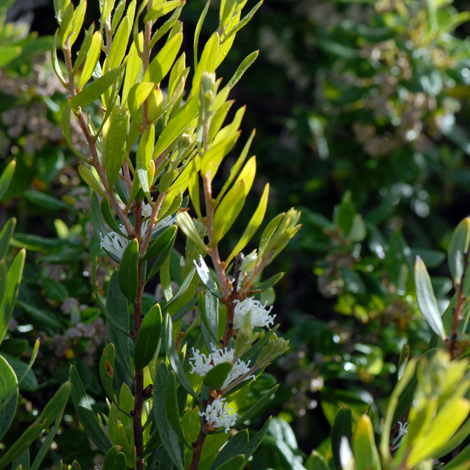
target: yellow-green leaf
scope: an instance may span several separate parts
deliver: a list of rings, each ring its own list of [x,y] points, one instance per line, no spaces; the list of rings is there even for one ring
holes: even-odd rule
[[[92,171],[84,164],[81,161],[78,166],[78,171],[83,180],[87,183],[88,186],[103,197],[106,197],[104,190]]]
[[[121,64],[127,49],[127,46],[131,29],[129,22],[128,17],[125,17],[121,23],[114,37],[112,42],[108,61],[110,69],[114,68]]]
[[[215,66],[217,57],[217,53],[219,46],[219,36],[217,32],[214,32],[209,39],[205,45],[201,57],[201,59],[197,66],[195,70],[193,79],[191,95],[195,95],[199,91],[201,79],[203,72],[211,73],[215,71]]]
[[[377,449],[375,442],[373,428],[370,418],[366,415],[362,415],[358,422],[356,430],[353,436],[353,452],[355,457],[357,470],[380,470],[381,466]]]
[[[79,82],[78,89],[81,89],[90,79],[98,61],[101,53],[101,48],[102,40],[100,30],[94,33],[92,38],[90,48],[88,52],[87,58],[81,74]]]
[[[104,157],[107,178],[108,180],[108,189],[112,191],[116,178],[117,178],[127,152],[126,145],[129,122],[129,116],[127,110],[121,108],[112,118],[108,133],[106,139]]]

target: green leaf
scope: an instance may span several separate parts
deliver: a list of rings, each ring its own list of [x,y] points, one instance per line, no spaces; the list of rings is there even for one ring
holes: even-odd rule
[[[217,246],[218,242],[224,237],[237,218],[245,203],[247,192],[247,185],[245,180],[243,179],[237,181],[231,189],[222,200],[215,212],[213,224],[213,235],[212,246]]]
[[[266,404],[271,400],[272,396],[276,391],[280,385],[276,385],[265,392],[261,398],[255,402],[255,404],[250,407],[242,416],[238,418],[236,425],[242,424],[246,421],[251,419],[255,416],[260,413]]]
[[[74,407],[79,419],[87,434],[102,452],[107,452],[112,446],[112,445],[99,423],[92,409],[81,380],[77,371],[73,365],[70,367],[70,382],[72,386],[71,396]]]
[[[150,193],[148,172],[154,146],[155,136],[155,126],[151,124],[142,136],[137,150],[136,163],[136,169],[141,187],[148,199],[151,199]]]
[[[210,271],[202,257],[203,256],[199,256],[198,261],[195,260],[194,263],[196,270],[201,281],[209,290],[213,294],[218,298],[222,298],[221,294],[218,291],[217,285],[211,275]]]
[[[183,232],[188,238],[205,251],[207,251],[207,247],[199,234],[193,220],[187,212],[179,212],[176,216],[176,218],[178,225]]]
[[[161,362],[158,367],[156,375],[154,379],[153,408],[155,423],[159,433],[161,441],[173,464],[180,470],[184,469],[182,456],[176,433],[170,425],[165,410],[165,403],[164,392],[169,374],[165,363]]]
[[[11,160],[7,166],[4,170],[0,177],[0,201],[1,203],[3,197],[7,191],[14,174],[16,166],[16,160]],[[0,52],[0,57],[1,55],[1,50]]]
[[[0,259],[0,305],[1,303],[5,293],[6,285],[8,274],[6,263],[4,259]]]
[[[73,46],[78,36],[81,31],[85,15],[87,4],[87,0],[80,0],[80,2],[74,13],[72,23],[70,39],[70,46]]]
[[[260,1],[260,2],[253,7],[250,11],[235,27],[230,30],[226,36],[225,35],[224,41],[227,41],[230,37],[234,35],[240,30],[249,22],[256,12],[261,6],[263,2],[263,0]]]
[[[27,449],[23,452],[13,461],[12,466],[12,470],[30,470],[30,458],[29,449]]]
[[[90,169],[81,161],[78,166],[78,171],[80,175],[87,185],[94,191],[98,193],[101,197],[105,198],[106,196],[103,188],[101,184],[96,177],[94,172]]]
[[[100,359],[99,372],[102,384],[105,391],[108,397],[112,402],[114,399],[113,381],[114,375],[115,353],[115,347],[113,343],[109,343],[104,349]]]
[[[154,22],[161,17],[169,13],[179,6],[182,0],[170,0],[164,3],[161,3],[149,10],[146,14],[144,18],[144,24],[150,21]]]
[[[129,111],[134,121],[138,122],[142,122],[142,113],[141,108],[149,96],[155,88],[155,83],[151,82],[142,82],[137,84],[136,84],[131,88],[129,92],[128,101]]]
[[[215,71],[215,67],[219,45],[220,40],[217,32],[214,32],[209,39],[205,45],[202,53],[200,61],[195,69],[193,78],[191,96],[197,94],[200,88],[202,74],[205,72],[211,73]]]
[[[193,449],[191,445],[186,441],[180,421],[180,413],[178,403],[177,386],[176,375],[172,370],[168,375],[166,381],[164,391],[164,404],[166,416],[171,426],[179,438],[188,448]]]
[[[46,438],[42,444],[29,470],[39,470],[42,462],[44,459],[54,441],[57,432],[61,423],[62,417],[62,412],[56,419],[54,426],[50,429],[48,433]]]
[[[206,174],[210,171],[210,179],[212,181],[217,173],[219,167],[224,158],[232,149],[240,136],[237,128],[235,131],[215,144],[207,151],[203,154],[201,162],[201,176],[204,178]]]
[[[15,229],[16,223],[16,218],[10,218],[6,223],[0,232],[0,260],[4,260],[7,254],[10,241]]]
[[[4,357],[0,355],[0,402],[2,405],[0,412],[0,440],[1,440],[10,427],[16,413],[18,401],[17,384],[17,378],[13,369]]]
[[[188,101],[176,112],[160,135],[156,143],[152,157],[154,160],[160,156],[186,129],[197,115],[199,109],[198,96],[194,96]]]
[[[173,225],[168,228],[154,241],[151,244],[142,258],[142,261],[149,260],[157,257],[162,255],[170,244],[173,245],[174,240],[177,231],[177,227]]]
[[[458,469],[462,468],[461,465],[464,465],[463,469],[467,467],[470,460],[470,444],[464,448],[460,450],[459,449],[458,455],[449,462],[443,467],[442,468],[441,466],[442,470],[452,470],[456,468]]]
[[[197,68],[198,62],[198,48],[200,33],[206,16],[210,5],[210,0],[208,0],[200,17],[198,20],[195,31],[194,36],[193,46],[194,48],[194,70],[198,69]]]
[[[101,214],[104,220],[112,230],[124,237],[126,232],[117,224],[115,220],[112,212],[110,203],[108,198],[104,198],[101,202],[100,208],[101,210]],[[101,235],[105,236],[106,232]],[[96,235],[100,238],[99,234]],[[96,234],[96,228],[95,231]]]
[[[44,429],[50,426],[50,425],[58,416],[62,414],[69,397],[71,389],[71,385],[70,382],[65,382],[58,390],[44,408],[40,415],[33,424],[31,424],[21,436],[11,446],[0,461],[0,469],[4,468],[22,454],[25,449],[30,447],[34,441],[40,437]]]
[[[448,263],[453,279],[454,285],[460,285],[464,269],[465,259],[466,255],[468,258],[468,252],[470,240],[470,218],[467,217],[461,221],[453,232],[448,252]]]
[[[126,16],[120,25],[117,31],[112,40],[109,56],[109,64],[110,70],[120,65],[122,62],[126,52],[130,34],[131,30],[128,17]]]
[[[340,458],[340,451],[341,439],[343,436],[347,438],[350,443],[352,439],[352,414],[350,408],[341,408],[336,416],[334,424],[331,433],[331,445],[333,457],[334,464],[336,470],[342,470]]]
[[[157,55],[152,61],[144,74],[143,81],[148,82],[152,82],[158,85],[166,75],[167,75],[171,68],[181,47],[183,39],[183,33],[179,33],[168,39],[164,47],[159,51]]]
[[[244,468],[245,464],[245,456],[243,455],[238,455],[220,465],[216,470],[241,470]]]
[[[95,192],[93,192],[91,198],[91,219],[92,223],[96,236],[100,239],[106,236],[108,232],[105,224],[103,219],[98,198]]]
[[[137,372],[141,371],[153,358],[158,345],[162,328],[162,317],[160,305],[156,303],[146,315],[141,326],[135,343],[134,354],[134,363]]]
[[[262,292],[265,291],[269,289],[282,279],[284,275],[284,273],[277,273],[277,274],[266,280],[258,284],[256,284],[256,290],[258,290]]]
[[[375,442],[373,428],[370,418],[366,415],[362,415],[357,425],[353,438],[353,453],[355,457],[356,467],[357,470],[380,470],[381,468],[379,457]]]
[[[227,259],[226,264],[228,265],[233,258],[240,252],[241,252],[251,239],[256,232],[263,221],[267,206],[269,193],[269,184],[270,183],[266,184],[258,206],[254,213],[245,230],[243,234]]]
[[[126,146],[129,121],[129,115],[126,109],[120,109],[112,118],[106,139],[105,145],[104,158],[106,171],[106,175],[108,180],[108,190],[112,192],[115,180],[118,176],[125,157],[127,153]]]
[[[23,248],[16,256],[9,268],[6,285],[5,292],[0,304],[0,343],[3,341],[10,321],[14,306],[18,295],[20,283],[22,276],[26,253]]]
[[[76,156],[82,160],[87,162],[87,159],[83,156],[80,153],[74,146],[72,142],[71,135],[70,123],[72,106],[72,99],[73,98],[69,97],[66,102],[62,113],[61,122],[61,126],[62,132],[70,149],[73,151]]]
[[[149,280],[159,271],[170,255],[173,248],[175,242],[177,230],[173,230],[169,233],[173,233],[168,243],[160,251],[159,249],[159,254],[157,259],[147,275],[146,283]],[[148,250],[152,250],[152,252],[157,251],[157,247],[153,250],[153,243]],[[160,237],[154,242],[157,243]],[[144,256],[144,259],[147,259],[147,256]],[[167,231],[172,229],[171,226]],[[166,231],[162,236],[166,234]],[[162,245],[163,247],[163,240]]]
[[[339,206],[335,206],[334,219],[335,223],[337,224],[342,233],[343,237],[348,237],[353,225],[354,218],[356,214],[355,207],[351,199],[351,194],[348,190],[343,197]]]
[[[15,372],[16,376],[19,377],[18,384],[20,390],[28,392],[35,392],[38,388],[38,382],[36,376],[31,369],[32,364],[31,360],[29,365],[25,363],[16,357],[15,357],[4,352],[2,352],[3,357],[7,360],[12,367]]]
[[[418,304],[421,311],[431,329],[445,342],[446,335],[437,303],[432,287],[430,278],[425,265],[421,259],[422,258],[417,257],[415,263],[415,274],[416,292]]]
[[[44,193],[38,191],[32,190],[28,190],[23,193],[27,200],[43,208],[53,210],[66,209],[74,211],[76,209],[71,205],[66,203],[54,197]]]
[[[228,88],[232,88],[236,85],[248,68],[252,65],[259,55],[259,51],[254,51],[245,58],[239,66],[234,74],[228,83]]]
[[[0,47],[0,68],[1,68],[13,61],[16,58],[21,54],[23,50],[20,46],[10,45],[4,45]]]
[[[324,456],[320,454],[320,453],[316,451],[312,451],[310,455],[307,459],[304,465],[305,465],[306,470],[331,470]]]
[[[134,238],[128,245],[124,251],[120,265],[118,277],[120,290],[132,303],[135,303],[136,298],[139,286],[138,276],[139,262],[139,242]]]
[[[125,454],[121,450],[121,446],[113,446],[106,454],[103,463],[102,470],[123,470],[126,466],[126,458]]]
[[[120,329],[116,328],[107,318],[107,328],[109,341],[116,346],[116,358],[121,365],[131,377],[133,376],[132,365],[131,367],[129,348],[129,337],[122,331],[129,332],[129,314],[127,301],[119,288],[118,271],[114,271],[109,282],[106,305],[106,309],[110,317],[119,325]]]
[[[95,101],[113,85],[120,80],[124,72],[124,65],[121,65],[111,70],[93,82],[77,94],[71,101],[71,107],[74,109],[85,106]]]
[[[208,372],[204,378],[203,382],[209,389],[216,390],[221,390],[225,381],[227,378],[233,367],[233,364],[229,362],[224,362],[226,363],[221,363],[215,366]]]
[[[195,398],[198,403],[200,400],[198,396],[192,387],[185,373],[173,341],[173,326],[171,318],[169,314],[167,314],[165,322],[165,332],[166,346],[168,358],[172,368],[175,373],[177,377],[179,382],[188,393]]]
[[[66,300],[69,296],[67,289],[59,282],[51,278],[46,277],[42,279],[43,288],[44,287],[47,298],[62,303]]]
[[[211,350],[212,345],[217,345],[218,341],[217,334],[218,336],[218,298],[209,291],[207,292],[199,292],[198,307],[202,323],[201,328],[203,333],[204,341],[208,350]]]
[[[88,51],[86,60],[81,73],[79,82],[78,89],[80,89],[88,82],[92,75],[95,69],[99,59],[101,52],[102,40],[100,31],[96,31],[93,35],[91,42],[90,47]],[[83,105],[91,103],[93,101],[103,93],[99,93],[97,96],[84,104]],[[78,104],[75,104],[72,99],[72,107],[75,108],[82,105]],[[74,99],[79,96],[80,96],[80,92]],[[107,85],[103,90],[107,88]]]

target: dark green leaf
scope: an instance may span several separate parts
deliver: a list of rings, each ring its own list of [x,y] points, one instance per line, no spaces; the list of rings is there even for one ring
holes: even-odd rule
[[[461,281],[464,269],[464,262],[465,256],[468,256],[468,252],[470,240],[470,218],[467,217],[461,221],[453,232],[448,252],[448,262],[454,283],[457,285],[461,283]]]
[[[35,204],[46,209],[52,210],[67,209],[76,212],[76,210],[73,206],[66,203],[47,194],[38,191],[32,190],[28,190],[23,193],[26,199]]]
[[[7,166],[4,170],[2,174],[0,176],[0,203],[2,199],[5,193],[6,193],[14,174],[16,166],[16,160],[12,160]],[[1,54],[1,49],[0,51],[0,56]],[[1,63],[1,58],[0,61]]]
[[[136,298],[139,286],[138,284],[139,254],[139,242],[134,238],[128,245],[124,251],[120,265],[118,277],[120,290],[132,303],[135,303]]]
[[[167,229],[150,245],[145,254],[142,258],[143,261],[152,259],[158,256],[162,256],[162,254],[164,258],[169,252],[173,246],[176,235],[177,230],[177,226],[172,226]]]
[[[112,443],[111,443],[101,427],[92,409],[79,375],[74,366],[71,366],[70,373],[70,381],[72,385],[71,397],[76,412],[80,421],[88,435],[102,452],[107,452],[112,447]]]
[[[2,408],[0,411],[0,440],[1,440],[10,427],[16,413],[18,398],[18,393],[16,392],[17,382],[17,378],[12,367],[5,358],[0,355],[0,403],[2,404]]]
[[[16,256],[9,268],[5,292],[0,304],[0,343],[1,343],[6,333],[10,320],[19,290],[19,287],[22,276],[26,253],[23,248]]]
[[[243,455],[239,455],[237,456],[232,458],[232,459],[225,462],[216,469],[217,470],[242,470],[245,465],[245,456]]]
[[[227,362],[225,363],[221,363],[213,367],[206,375],[203,382],[209,389],[216,390],[221,390],[225,381],[227,378],[233,367],[233,363]]]
[[[42,412],[35,422],[29,426],[26,430],[10,447],[0,461],[0,469],[4,468],[16,459],[20,455],[24,452],[24,449],[29,448],[34,441],[41,436],[44,429],[50,426],[51,423],[60,415],[61,415],[70,395],[71,387],[70,382],[65,382],[46,405]]]
[[[276,385],[265,392],[261,398],[244,413],[237,421],[237,425],[241,424],[250,419],[251,419],[262,411],[264,406],[268,403],[272,396],[276,391],[280,385]]]
[[[141,326],[135,343],[134,354],[134,363],[137,371],[141,371],[152,359],[159,343],[162,327],[162,317],[160,305],[156,303],[146,315]]]
[[[165,411],[164,394],[165,387],[167,380],[169,374],[165,363],[161,362],[158,367],[154,381],[153,404],[153,411],[156,425],[159,432],[160,438],[167,453],[174,464],[179,470],[184,470],[183,461],[177,435],[173,429],[169,424]]]
[[[54,441],[56,434],[61,423],[62,418],[62,414],[58,416],[54,425],[49,431],[46,438],[42,444],[29,470],[39,470],[40,466],[51,446]],[[22,468],[25,470],[25,467]]]
[[[165,336],[167,353],[171,366],[175,373],[181,385],[185,388],[187,392],[191,395],[199,402],[200,400],[198,396],[193,389],[185,373],[179,357],[176,350],[173,340],[173,326],[172,321],[170,315],[167,314],[165,324]]]
[[[127,109],[120,109],[112,118],[106,139],[104,155],[106,174],[108,181],[108,188],[111,192],[114,186],[114,182],[118,176],[126,154],[126,147],[129,122],[129,115]]]
[[[115,345],[116,349],[116,356],[118,361],[121,365],[132,378],[133,375],[129,350],[129,337],[122,331],[129,332],[129,314],[127,301],[119,288],[118,273],[116,270],[112,275],[109,284],[106,305],[106,309],[110,317],[113,318],[123,331],[117,329],[108,319],[107,326],[109,341]]]
[[[103,463],[102,470],[122,470],[126,468],[126,457],[124,453],[120,451],[122,447],[118,446],[113,446],[106,454]]]
[[[6,255],[8,251],[10,240],[14,232],[16,224],[16,219],[11,217],[6,223],[0,232],[0,260],[5,259]]]
[[[112,401],[114,401],[113,379],[114,377],[115,351],[115,347],[113,343],[109,343],[105,348],[101,356],[99,368],[99,372],[102,384],[105,391],[108,397]]]
[[[341,408],[338,413],[335,420],[331,433],[331,444],[333,456],[333,459],[336,470],[342,470],[340,459],[340,449],[341,439],[344,435],[348,440],[351,445],[352,435],[352,414],[350,409],[346,408]]]

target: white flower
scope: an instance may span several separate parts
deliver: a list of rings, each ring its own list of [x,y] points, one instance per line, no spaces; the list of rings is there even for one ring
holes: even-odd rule
[[[225,427],[225,434],[230,430],[230,427],[234,426],[237,420],[238,415],[231,410],[226,407],[225,398],[219,397],[214,400],[211,404],[206,407],[205,411],[199,412],[199,416],[204,416],[208,427],[217,428]]]
[[[401,443],[405,435],[407,434],[408,430],[408,423],[403,423],[400,421],[398,421],[399,429],[397,434],[392,442],[393,446],[391,450],[393,451],[397,450]]]
[[[268,309],[258,301],[251,298],[247,298],[240,302],[237,299],[234,314],[234,328],[238,329],[242,327],[244,322],[245,316],[249,313],[251,313],[251,323],[253,327],[268,327],[274,323],[275,315],[270,315],[272,307]]]
[[[190,364],[192,368],[191,373],[196,373],[202,377],[206,376],[209,371],[215,366],[221,363],[226,363],[228,362],[233,364],[232,368],[221,388],[224,389],[239,378],[246,374],[250,371],[249,362],[247,363],[239,359],[234,363],[235,349],[229,349],[231,350],[217,348],[213,345],[212,348],[213,352],[207,356],[198,350],[193,350],[193,357],[189,359]],[[254,375],[245,378],[251,378],[255,379]]]
[[[130,240],[119,234],[115,232],[111,232],[104,236],[100,233],[101,236],[100,247],[108,252],[113,257],[120,261],[122,259],[123,253],[125,249],[129,244]]]

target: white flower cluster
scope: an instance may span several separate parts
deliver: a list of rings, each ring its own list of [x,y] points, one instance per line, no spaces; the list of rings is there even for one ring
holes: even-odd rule
[[[208,427],[217,429],[221,427],[225,427],[225,434],[229,431],[231,427],[235,425],[237,418],[237,414],[231,410],[227,408],[227,404],[225,402],[225,398],[218,396],[211,404],[207,405],[205,411],[200,411],[199,414],[200,416],[204,416]]]
[[[245,317],[248,313],[251,313],[251,323],[253,327],[268,327],[274,323],[275,315],[270,315],[272,307],[268,309],[258,301],[251,298],[247,298],[240,302],[237,299],[234,311],[234,328],[238,329],[243,326]]]
[[[100,234],[101,236],[100,247],[105,250],[114,258],[119,261],[121,260],[125,249],[129,245],[130,240],[124,236],[113,231],[106,235]],[[144,239],[147,234],[149,223],[149,218],[152,212],[152,207],[148,204],[143,204],[142,209],[142,216],[147,219],[143,221],[141,228],[141,234]],[[177,223],[175,217],[169,216],[156,223],[152,230],[152,234]],[[123,225],[118,226],[122,233],[128,235],[127,231]]]
[[[212,353],[207,356],[198,350],[193,350],[193,357],[189,359],[190,364],[192,368],[191,374],[196,373],[202,377],[206,376],[209,371],[215,366],[221,363],[231,362],[233,366],[222,386],[222,390],[239,378],[248,373],[250,369],[249,364],[239,359],[234,364],[235,354],[235,349],[219,349],[212,345]],[[246,378],[255,378],[254,374]]]

